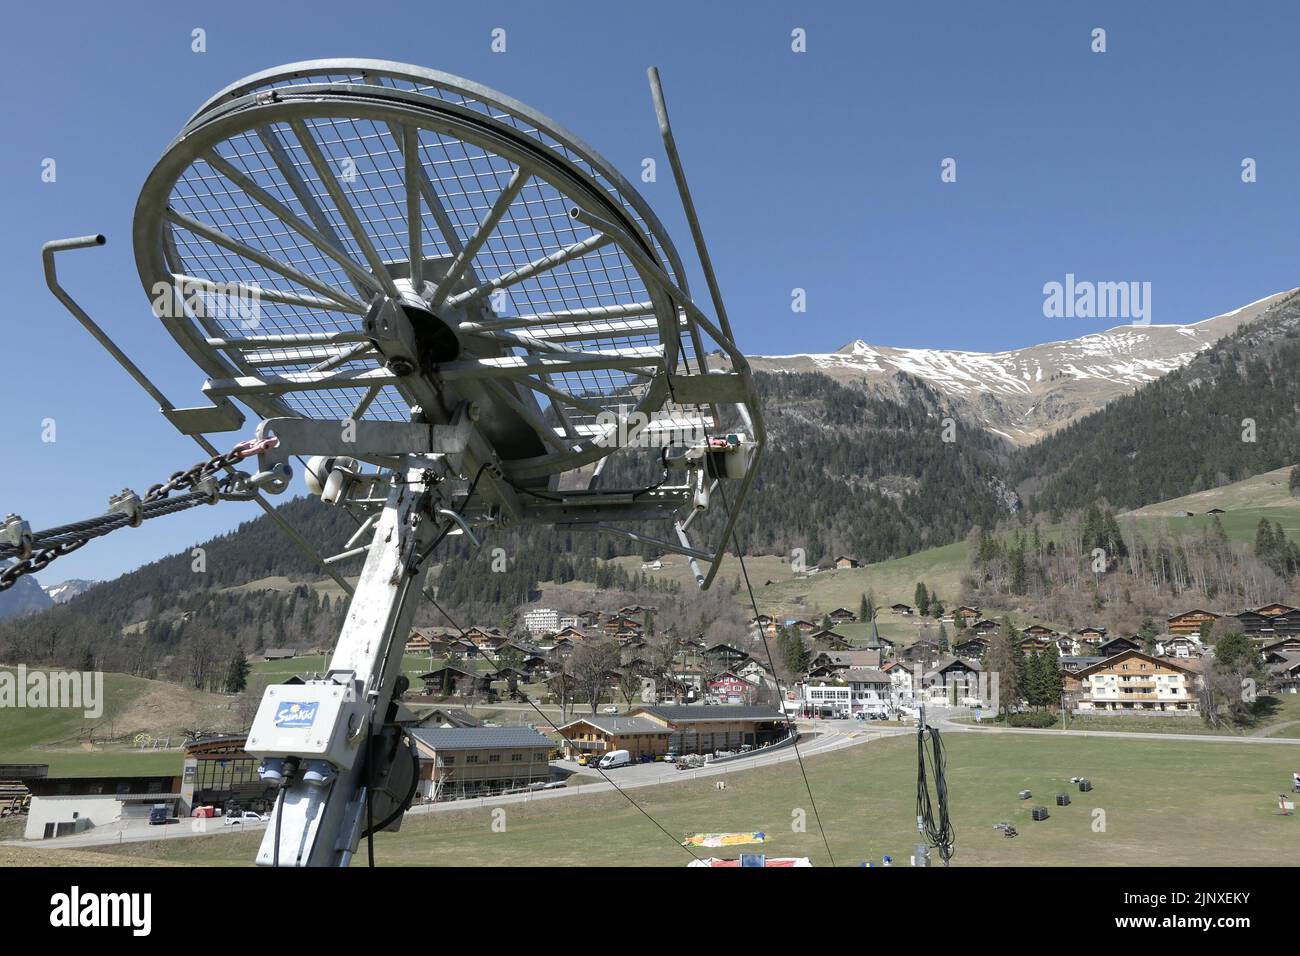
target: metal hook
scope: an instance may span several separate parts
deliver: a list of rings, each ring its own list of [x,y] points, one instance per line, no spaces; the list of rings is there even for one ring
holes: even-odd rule
[[[468,524],[462,516],[453,510],[445,508],[439,508],[436,513],[446,516],[461,528],[464,533],[474,545],[475,549],[481,548],[481,543],[475,535]]]

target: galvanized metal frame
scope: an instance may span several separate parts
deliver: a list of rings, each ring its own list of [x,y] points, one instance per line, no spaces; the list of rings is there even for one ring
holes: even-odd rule
[[[137,208],[134,242],[142,281],[148,291],[159,281],[177,284],[176,304],[183,304],[183,283],[196,279],[179,269],[181,258],[164,222],[182,226],[257,262],[258,253],[167,207],[170,185],[195,158],[206,158],[216,170],[346,271],[358,295],[400,293],[304,123],[316,117],[361,117],[385,126],[404,159],[410,279],[436,284],[429,301],[479,310],[457,324],[467,341],[525,350],[524,355],[445,363],[438,371],[443,381],[474,380],[534,428],[548,450],[532,459],[496,460],[481,497],[513,497],[513,517],[596,528],[630,536],[610,522],[671,519],[679,541],[653,540],[662,548],[713,562],[701,585],[711,583],[754,475],[752,466],[741,479],[714,552],[698,549],[684,535],[694,517],[675,514],[685,498],[680,488],[630,503],[618,489],[555,492],[557,475],[604,459],[612,450],[586,427],[572,424],[564,406],[587,415],[614,410],[557,387],[550,377],[558,371],[607,368],[644,376],[640,400],[624,412],[655,412],[674,400],[712,407],[715,429],[720,405],[734,405],[757,444],[753,465],[766,442],[757,397],[745,359],[734,342],[672,135],[656,73],[650,77],[662,135],[717,313],[714,323],[693,303],[678,253],[645,201],[594,149],[542,115],[498,92],[436,71],[373,60],[321,60],[289,65],[249,77],[214,96],[198,110],[147,180]],[[590,236],[516,271],[526,273],[611,243],[634,265],[650,298],[644,302],[498,318],[481,303],[486,294],[517,279],[509,273],[484,280],[474,270],[474,255],[527,180],[538,176],[574,200],[571,218],[593,230]],[[298,389],[365,388],[353,417],[359,417],[385,386],[396,385],[409,404],[430,410],[437,390],[378,369],[344,368],[369,352],[365,336],[355,333],[231,336],[202,317],[176,310],[162,320],[192,359],[212,377],[204,391],[220,403],[234,397],[264,417],[283,417],[289,410],[277,396]],[[438,184],[415,155],[421,129],[461,139],[515,162],[515,174],[475,233],[462,241],[439,198]],[[234,131],[250,130],[268,144],[310,221],[300,219],[233,164],[215,154],[215,147]],[[274,130],[285,122],[298,136],[363,259],[355,260],[301,178]],[[291,306],[361,314],[365,301],[301,275],[288,276],[304,293],[265,290],[265,299]],[[425,276],[420,233],[409,217],[423,202],[455,257],[444,276]],[[637,331],[657,330],[664,349],[572,350],[565,345],[608,331],[626,333],[629,319]],[[707,373],[701,330],[729,357],[731,373]],[[684,333],[692,342],[697,368],[679,372],[678,337]],[[515,484],[549,489],[563,504],[512,495]],[[545,426],[536,394],[545,395],[560,422],[558,432]],[[275,373],[275,366],[315,361],[307,372]],[[602,317],[622,324],[602,327]]]

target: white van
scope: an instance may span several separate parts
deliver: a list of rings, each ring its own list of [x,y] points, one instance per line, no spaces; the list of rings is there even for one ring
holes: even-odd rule
[[[599,769],[606,770],[628,765],[632,763],[629,751],[625,750],[615,750],[603,756],[600,760],[598,764]]]

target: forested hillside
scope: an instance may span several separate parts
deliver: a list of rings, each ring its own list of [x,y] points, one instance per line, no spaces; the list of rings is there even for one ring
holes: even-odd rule
[[[811,372],[757,375],[771,441],[737,531],[747,553],[789,556],[798,548],[810,565],[843,553],[866,563],[886,560],[955,541],[981,529],[1006,531],[1083,512],[1102,501],[1115,512],[1218,485],[1300,461],[1300,297],[1292,295],[1185,366],[1029,448],[1012,452],[1000,438],[958,417],[933,385],[899,374],[886,395],[868,385]],[[216,674],[208,657],[277,644],[314,645],[331,642],[346,610],[343,596],[265,515],[201,545],[201,561],[189,550],[156,561],[47,610],[0,623],[0,659],[78,664],[89,658],[113,670],[153,677],[159,661],[196,675]],[[451,539],[429,579],[441,604],[465,622],[490,623],[537,596],[539,582],[588,581],[598,588],[632,592],[675,591],[606,560],[621,555],[655,556],[654,549],[591,533],[524,527],[486,533],[483,549],[471,553],[462,539]],[[1013,594],[1079,587],[1079,581],[1059,579],[1035,544],[1022,544],[1005,553],[977,559],[988,578],[979,586]],[[357,525],[349,514],[301,497],[280,506],[287,519],[324,554],[338,550]],[[607,484],[658,480],[615,464],[606,473]],[[715,544],[720,515],[712,513],[692,529],[697,540]],[[1208,590],[1241,590],[1234,575],[1199,583]],[[419,612],[419,623],[446,623],[427,602]],[[1154,561],[1180,575],[1184,557]],[[340,567],[345,574],[358,573],[360,558]]]
[[[972,525],[989,525],[1013,512],[1018,503],[1004,493],[1000,465],[1001,442],[989,433],[953,421],[933,387],[899,376],[907,385],[898,401],[886,400],[859,384],[842,384],[815,372],[784,375],[761,374],[757,376],[771,442],[739,529],[744,548],[753,553],[789,554],[793,548],[803,548],[811,564],[843,553],[872,563],[959,539]]]
[[[1054,516],[1103,498],[1116,508],[1134,508],[1234,481],[1300,461],[1300,295],[1293,295],[1251,324],[1224,339],[1185,366],[1013,456],[1008,473],[1031,509]]]

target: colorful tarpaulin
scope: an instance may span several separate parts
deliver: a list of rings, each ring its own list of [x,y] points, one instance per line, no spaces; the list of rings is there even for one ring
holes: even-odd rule
[[[742,865],[739,859],[708,858],[701,860],[696,860],[689,863],[687,867],[734,868],[738,868]],[[776,867],[811,867],[812,865],[808,858],[769,858],[764,859],[764,866],[769,868]]]
[[[755,832],[742,832],[695,834],[688,835],[682,843],[686,846],[715,847],[742,845],[765,842],[765,836],[763,832],[753,831]]]

